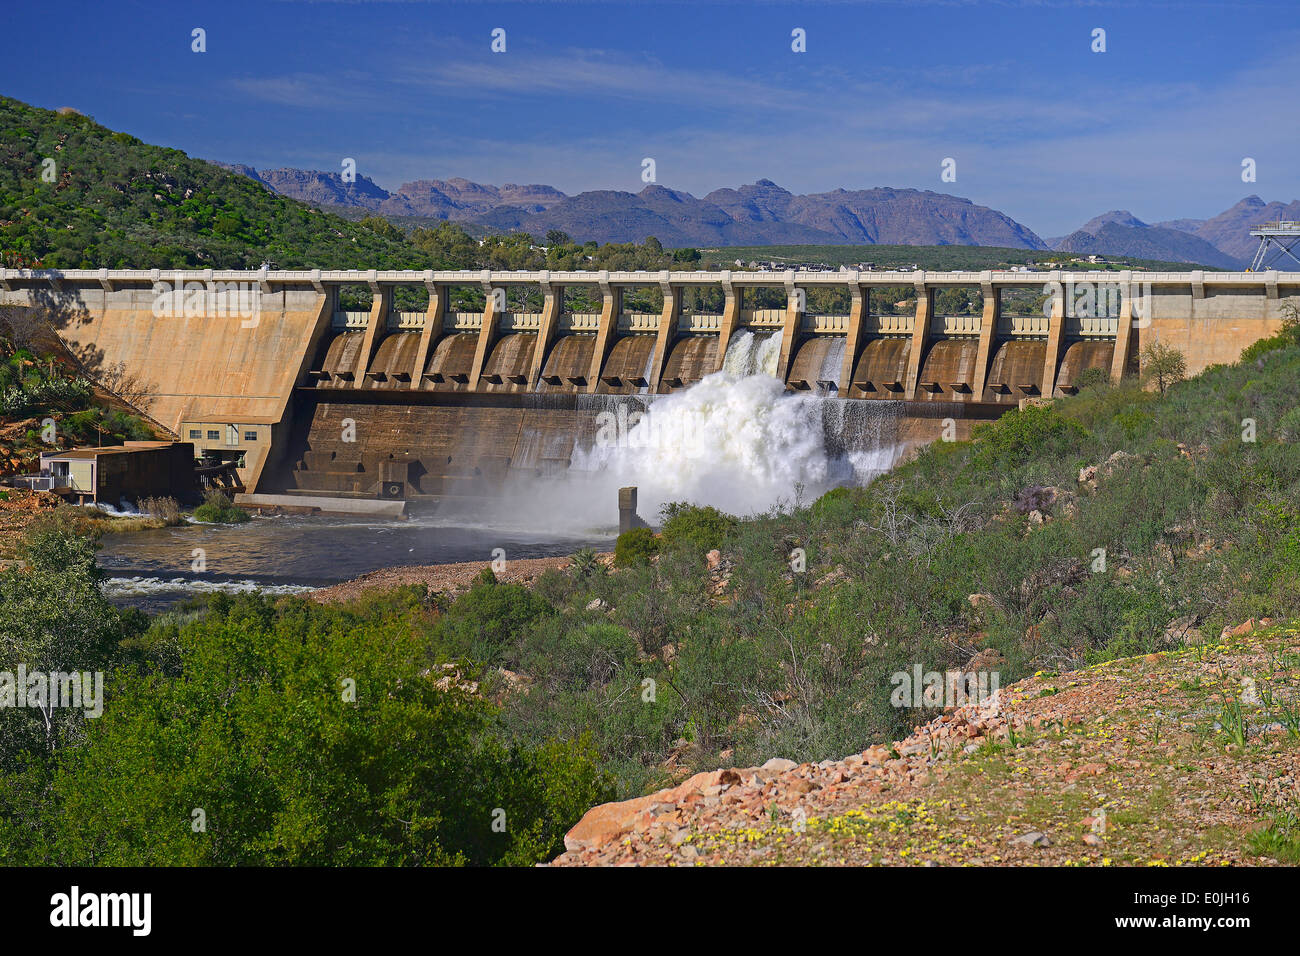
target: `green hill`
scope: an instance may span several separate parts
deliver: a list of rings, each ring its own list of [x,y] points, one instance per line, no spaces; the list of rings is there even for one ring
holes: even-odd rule
[[[409,243],[274,194],[253,181],[176,150],[149,145],[125,133],[113,131],[76,112],[40,109],[0,96],[0,250],[8,267],[87,268],[256,268],[265,260],[281,268],[319,267],[428,268],[440,264]]]

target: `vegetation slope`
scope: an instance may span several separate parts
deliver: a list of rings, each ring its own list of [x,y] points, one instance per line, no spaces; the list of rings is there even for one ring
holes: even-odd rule
[[[90,545],[51,518],[29,535],[28,566],[0,572],[0,668],[100,669],[108,673],[104,716],[87,720],[65,710],[49,725],[30,709],[0,710],[0,760],[11,784],[0,799],[0,858],[10,862],[115,863],[537,862],[560,852],[562,835],[593,803],[649,792],[695,770],[756,765],[775,755],[803,763],[829,760],[902,737],[940,711],[892,706],[893,674],[913,670],[996,669],[1003,682],[1207,642],[1241,619],[1300,614],[1300,338],[1292,328],[1248,350],[1242,360],[1157,391],[1098,383],[1054,404],[1011,412],[964,443],[939,443],[867,488],[843,489],[745,521],[685,504],[669,509],[660,538],[624,544],[613,572],[587,553],[528,587],[497,582],[489,570],[459,599],[412,586],[338,608],[298,599],[217,598],[205,607],[153,619],[115,609],[101,597]],[[1294,695],[1284,666],[1278,693]]]

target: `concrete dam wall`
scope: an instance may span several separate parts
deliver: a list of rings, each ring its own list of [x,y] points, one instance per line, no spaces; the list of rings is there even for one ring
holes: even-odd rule
[[[113,370],[129,379],[147,414],[207,455],[236,461],[250,490],[308,495],[471,498],[493,493],[509,483],[604,468],[692,475],[700,482],[753,480],[835,482],[845,461],[876,471],[907,446],[935,439],[944,427],[964,439],[974,421],[995,417],[1028,397],[1069,395],[1090,368],[1115,379],[1135,372],[1139,349],[1155,340],[1182,350],[1193,373],[1212,363],[1235,361],[1243,347],[1279,329],[1283,304],[1300,296],[1298,273],[747,272],[573,273],[519,272],[212,272],[0,270],[0,302],[42,310],[90,374]],[[704,442],[724,467],[711,478],[672,448],[614,456],[599,451],[611,434],[622,443],[642,418],[678,445]],[[814,291],[834,291],[847,310],[817,315],[807,305]],[[369,310],[343,310],[340,291],[360,285],[368,293]],[[585,288],[588,311],[566,311],[566,288]],[[787,469],[780,457],[818,457],[811,472]],[[655,289],[659,312],[629,311],[647,300],[633,291]],[[428,298],[422,311],[400,311],[413,288]],[[885,304],[879,289],[908,287],[908,299]],[[455,311],[466,289],[484,303],[474,311]],[[708,311],[685,303],[716,303]]]

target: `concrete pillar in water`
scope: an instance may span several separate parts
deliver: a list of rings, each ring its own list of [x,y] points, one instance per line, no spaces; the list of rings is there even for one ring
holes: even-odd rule
[[[681,306],[681,287],[672,285],[668,278],[669,273],[665,271],[661,275],[660,283],[663,297],[663,303],[652,361],[652,366],[648,391],[652,394],[658,393],[661,379],[673,344],[677,337]]]
[[[610,284],[608,271],[602,270],[598,275],[598,283],[602,296],[602,309],[592,361],[584,391],[591,392],[596,391],[605,362],[618,337],[617,326],[622,307],[622,287]]]
[[[410,388],[417,390],[423,388],[424,374],[430,352],[437,344],[444,332],[443,325],[448,296],[448,287],[436,284],[433,280],[433,270],[425,272],[424,282],[429,294],[429,300],[413,370],[412,370]]]
[[[733,285],[730,271],[723,271],[722,276],[722,284],[724,296],[724,306],[718,341],[716,371],[722,370],[725,362],[725,355],[731,340],[739,326],[744,298],[742,288]]]
[[[859,273],[854,271],[849,274],[850,278],[849,290],[851,298],[849,321],[846,337],[844,355],[838,381],[838,397],[849,399],[853,376],[858,358],[863,347],[864,331],[869,305],[869,292],[859,284]]]
[[[802,295],[797,294],[794,282],[794,272],[788,269],[785,275],[785,285],[787,296],[787,304],[782,336],[781,350],[778,361],[778,377],[784,384],[787,380],[790,365],[798,348],[802,335],[802,325],[804,312],[802,307],[806,304]]]
[[[619,534],[624,533],[635,528],[649,526],[637,514],[638,487],[634,486],[619,488]]]
[[[564,287],[550,283],[549,271],[542,271],[541,287],[543,294],[543,305],[539,330],[535,341],[527,385],[530,390],[536,388],[545,364],[547,354],[557,334],[560,318],[563,311]]]
[[[485,307],[470,375],[468,391],[478,391],[484,368],[499,335],[499,327],[502,317],[508,310],[505,293],[506,287],[493,285],[491,271],[483,270],[481,274],[481,282],[486,298]]]

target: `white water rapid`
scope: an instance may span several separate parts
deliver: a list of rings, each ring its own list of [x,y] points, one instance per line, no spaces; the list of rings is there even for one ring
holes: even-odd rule
[[[791,504],[800,493],[805,504],[836,485],[864,483],[893,465],[899,453],[897,426],[901,405],[894,402],[853,402],[816,395],[787,393],[776,374],[780,345],[779,336],[757,337],[745,331],[730,343],[722,368],[687,389],[651,399],[606,401],[597,413],[595,441],[575,446],[569,470],[556,481],[533,481],[508,491],[498,513],[528,526],[564,530],[607,528],[616,522],[617,488],[628,485],[639,487],[639,514],[654,525],[662,505],[675,500],[714,506],[731,514],[748,515]]]

